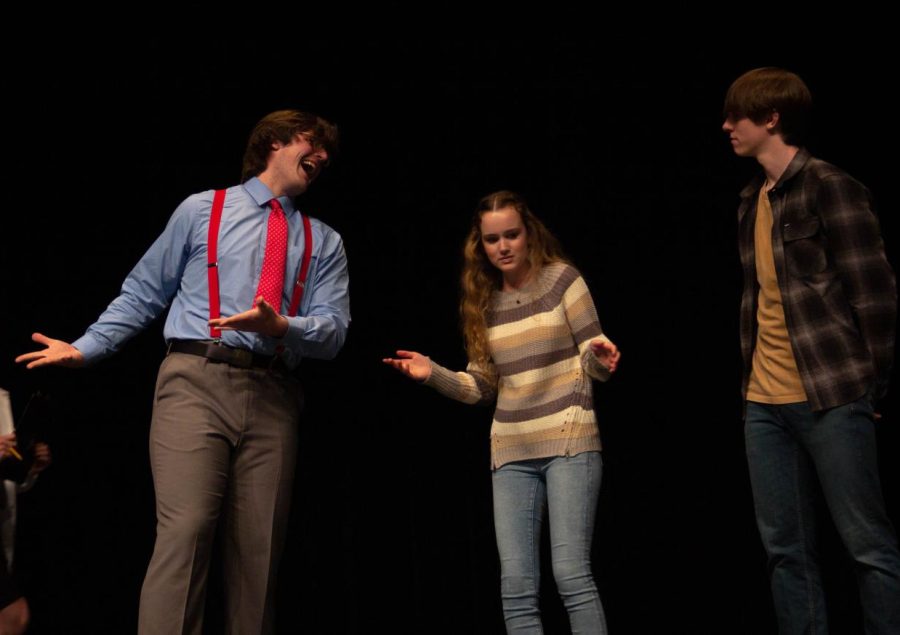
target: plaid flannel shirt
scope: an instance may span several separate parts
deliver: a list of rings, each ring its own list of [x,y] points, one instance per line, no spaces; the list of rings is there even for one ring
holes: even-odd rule
[[[897,298],[894,274],[886,258],[878,222],[868,189],[843,171],[814,157],[801,148],[769,194],[773,215],[772,248],[779,288],[782,296],[787,330],[810,408],[816,412],[848,403],[867,394],[877,398],[885,394],[893,360]],[[759,287],[756,275],[754,237],[758,195],[764,179],[761,174],[744,189],[738,213],[739,245],[744,277],[740,331],[744,367],[742,391],[745,399],[757,332],[756,316]]]

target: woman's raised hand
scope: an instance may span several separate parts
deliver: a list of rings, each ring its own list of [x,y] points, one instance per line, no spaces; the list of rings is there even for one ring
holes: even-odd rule
[[[431,363],[428,357],[414,351],[396,350],[397,358],[384,358],[382,361],[396,369],[412,379],[421,382],[427,380],[431,373]]]

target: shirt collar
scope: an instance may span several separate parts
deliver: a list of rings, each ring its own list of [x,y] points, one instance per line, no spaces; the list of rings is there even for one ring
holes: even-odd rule
[[[251,198],[262,208],[266,207],[268,203],[274,196],[270,189],[261,181],[257,177],[253,177],[242,185]],[[297,211],[294,206],[292,198],[286,195],[278,197],[278,200],[281,204],[286,217]]]
[[[783,173],[775,187],[777,187],[791,179],[804,167],[811,157],[809,151],[804,148],[800,148]]]
[[[791,179],[797,175],[810,159],[811,155],[807,149],[801,147],[789,163],[773,189],[779,189]],[[745,199],[756,195],[758,191],[765,181],[765,174],[759,174],[741,191],[740,196]]]

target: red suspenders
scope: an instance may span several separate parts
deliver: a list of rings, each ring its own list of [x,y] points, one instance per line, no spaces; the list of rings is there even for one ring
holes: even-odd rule
[[[210,319],[220,318],[219,288],[218,281],[217,242],[222,211],[224,206],[225,190],[217,190],[215,194],[209,224],[207,255],[208,287]],[[210,334],[212,338],[218,340],[221,336],[221,330],[210,326]]]
[[[210,319],[220,318],[220,311],[217,251],[217,243],[221,218],[225,197],[225,190],[219,190],[215,192],[209,224],[207,259]],[[304,228],[304,249],[299,273],[293,291],[288,316],[296,316],[303,293],[310,262],[313,244],[312,239],[311,224],[307,216],[301,214]],[[221,330],[210,326],[210,336],[217,341],[221,336]]]
[[[306,215],[301,214],[304,227],[304,252],[302,257],[300,270],[294,288],[288,316],[296,316],[299,309],[299,306],[304,290],[313,247],[311,225],[309,220]]]

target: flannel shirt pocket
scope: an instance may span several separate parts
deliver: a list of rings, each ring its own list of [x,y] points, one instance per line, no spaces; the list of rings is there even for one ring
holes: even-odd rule
[[[783,228],[784,253],[786,265],[790,273],[799,276],[809,276],[824,272],[828,267],[828,260],[826,252],[826,238],[821,229],[821,224],[818,217],[813,216],[808,218],[784,223]]]

